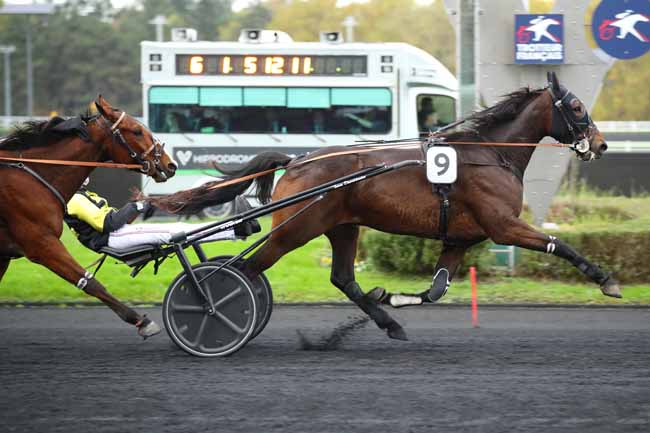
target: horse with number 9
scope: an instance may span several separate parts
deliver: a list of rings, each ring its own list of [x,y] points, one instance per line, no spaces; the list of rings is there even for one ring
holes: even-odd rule
[[[403,329],[380,305],[398,307],[435,302],[445,294],[468,248],[489,238],[498,244],[511,245],[555,255],[570,262],[589,279],[598,284],[606,296],[621,297],[620,288],[615,279],[559,239],[540,232],[519,218],[523,207],[523,174],[536,147],[530,146],[496,147],[488,143],[537,143],[546,136],[571,145],[580,159],[587,161],[600,158],[607,149],[607,144],[581,101],[561,84],[552,72],[547,87],[535,90],[525,88],[507,95],[501,102],[471,116],[462,129],[437,135],[457,152],[458,176],[448,196],[450,204],[447,230],[442,230],[440,196],[434,193],[422,167],[409,167],[392,176],[380,176],[337,190],[274,233],[240,268],[251,280],[271,266],[284,255],[322,234],[328,237],[332,247],[331,281],[376,322],[392,338],[407,339]],[[392,294],[379,287],[365,294],[355,280],[354,264],[360,225],[381,231],[443,240],[443,247],[430,288],[417,295]],[[272,195],[274,201],[364,168],[383,163],[389,164],[422,157],[420,149],[386,148],[326,158],[300,165],[295,164],[306,157],[293,158],[277,152],[268,152],[259,155],[241,169],[229,172],[229,179],[292,164],[278,182]],[[173,211],[192,213],[204,207],[228,201],[247,190],[253,180],[221,188],[203,187],[152,201],[157,206]],[[268,202],[274,178],[271,174],[256,178],[259,201]],[[274,228],[292,216],[302,205],[296,205],[273,213]],[[442,175],[450,168],[450,159],[443,155],[433,161]],[[347,149],[332,147],[312,152],[308,158],[335,153]],[[453,142],[474,142],[478,145],[457,144]]]

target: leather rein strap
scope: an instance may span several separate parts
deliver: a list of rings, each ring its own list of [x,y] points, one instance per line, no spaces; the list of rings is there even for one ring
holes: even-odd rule
[[[95,167],[114,168],[139,169],[143,166],[139,164],[128,164],[104,162],[75,161],[40,159],[24,158],[12,157],[0,157],[0,160],[20,162],[55,165],[74,166],[84,166]]]
[[[216,189],[243,182],[272,173],[279,170],[285,170],[306,164],[312,162],[337,156],[356,154],[388,149],[401,149],[408,150],[421,148],[421,142],[414,143],[406,141],[402,143],[396,142],[393,144],[369,144],[363,148],[345,151],[341,151],[310,158],[283,166],[254,173],[244,176],[224,181],[208,187],[208,190]],[[454,142],[445,141],[444,143],[450,145],[458,144],[463,145],[475,145],[505,147],[551,147],[570,148],[570,145],[561,143],[511,143],[489,142],[453,141]]]

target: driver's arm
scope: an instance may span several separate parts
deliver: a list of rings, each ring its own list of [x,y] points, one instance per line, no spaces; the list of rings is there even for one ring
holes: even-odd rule
[[[93,195],[93,199],[98,198],[93,202],[84,194],[76,193],[68,204],[68,214],[90,225],[94,230],[104,233],[110,233],[133,221],[140,213],[146,211],[146,206],[142,202],[132,203],[127,203],[122,209],[117,210],[109,206],[105,199]]]

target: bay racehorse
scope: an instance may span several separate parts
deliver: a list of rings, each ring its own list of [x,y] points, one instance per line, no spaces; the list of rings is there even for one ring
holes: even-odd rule
[[[540,232],[519,218],[523,204],[523,176],[535,146],[508,147],[484,146],[478,143],[537,143],[544,137],[549,136],[571,145],[582,160],[599,159],[607,148],[605,140],[594,124],[583,103],[560,83],[554,73],[549,75],[549,86],[539,90],[522,89],[508,95],[496,105],[472,115],[461,129],[438,135],[458,152],[458,178],[450,190],[446,233],[442,233],[440,196],[433,193],[423,167],[406,168],[392,175],[380,176],[335,191],[272,235],[242,266],[242,271],[251,279],[270,267],[284,255],[323,233],[330,239],[333,257],[330,281],[341,290],[393,338],[405,339],[406,335],[400,325],[380,306],[381,302],[396,307],[435,301],[445,293],[468,248],[488,238],[499,244],[512,245],[555,255],[569,261],[590,279],[599,285],[604,295],[621,297],[616,280],[559,239]],[[379,287],[365,295],[355,280],[354,264],[360,225],[391,233],[443,239],[443,249],[435,268],[435,275],[430,289],[416,296],[391,295]],[[421,150],[387,147],[380,150],[350,154],[350,148],[329,147],[296,159],[277,152],[269,152],[258,155],[240,170],[228,172],[230,179],[278,167],[289,166],[272,193],[272,199],[277,200],[369,166],[422,158]],[[253,181],[248,181],[219,188],[217,183],[152,201],[155,205],[171,211],[191,213],[206,206],[228,201],[248,188]],[[274,176],[270,174],[255,179],[258,185],[258,197],[262,202],[269,201]],[[273,227],[277,226],[303,206],[299,204],[273,213]],[[301,160],[342,152],[347,154],[301,164]],[[472,142],[477,144],[452,144],[455,142]]]
[[[66,120],[57,117],[41,122],[30,122],[16,127],[12,133],[0,141],[0,281],[7,270],[11,259],[24,256],[33,262],[43,265],[67,281],[105,303],[125,321],[136,326],[139,334],[145,337],[160,330],[155,323],[134,311],[115,298],[70,255],[60,240],[63,218],[67,203],[95,167],[95,162],[111,161],[130,165],[162,183],[175,174],[176,164],[164,151],[162,143],[155,139],[147,128],[121,110],[112,107],[100,96],[94,101],[98,113]],[[15,158],[56,160],[70,166],[10,160]],[[76,165],[90,163],[84,166]]]

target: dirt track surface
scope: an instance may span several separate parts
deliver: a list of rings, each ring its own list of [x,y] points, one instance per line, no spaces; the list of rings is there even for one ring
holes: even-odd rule
[[[357,316],[357,309],[344,307],[277,307],[266,331],[230,358],[200,359],[188,356],[173,345],[165,333],[143,343],[106,309],[0,309],[0,430],[27,432],[125,432],[368,432],[465,431],[490,432],[527,431],[552,432],[650,432],[650,310],[483,308],[479,313],[481,329],[471,329],[469,309],[439,307],[392,311],[409,333],[410,342],[391,341],[372,324],[354,332],[337,351],[301,351],[296,330],[301,330],[310,340],[317,341],[350,316]],[[157,309],[147,311],[152,318],[161,319]]]

